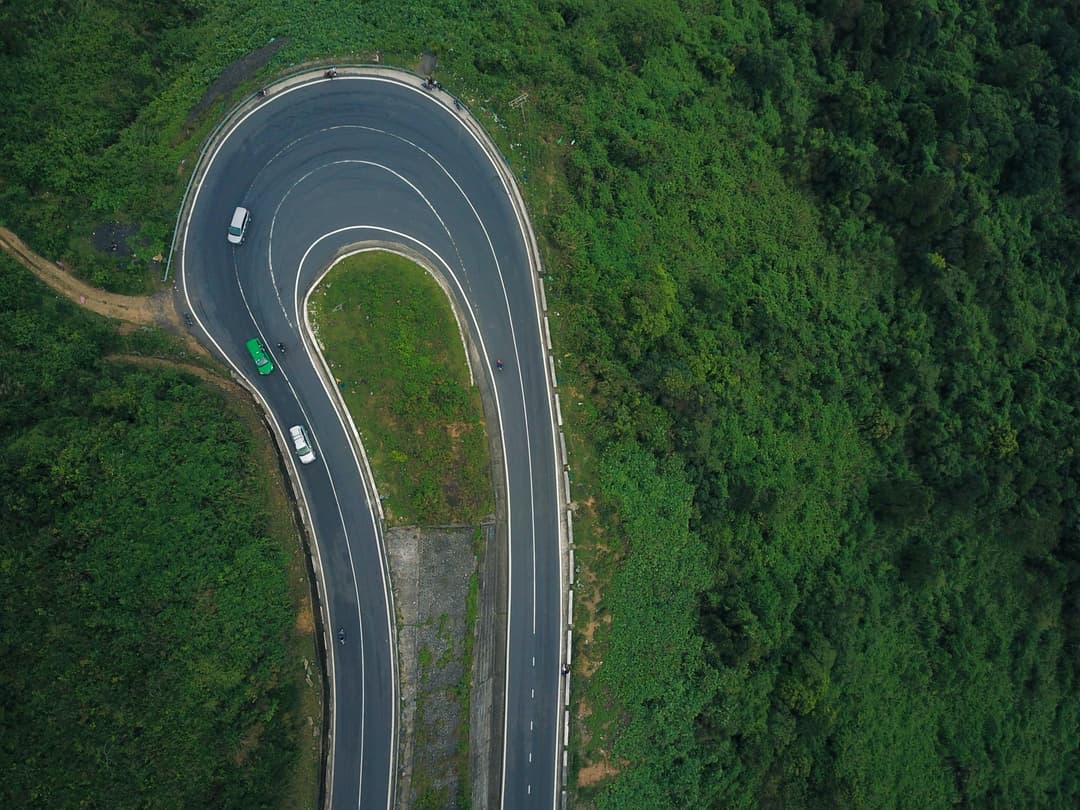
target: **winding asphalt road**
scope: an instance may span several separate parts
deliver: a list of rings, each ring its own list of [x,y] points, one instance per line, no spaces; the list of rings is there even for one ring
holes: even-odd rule
[[[195,193],[180,250],[180,290],[205,340],[254,386],[280,436],[293,424],[308,424],[319,460],[294,470],[313,527],[330,631],[345,630],[346,644],[327,644],[332,690],[332,748],[327,786],[331,807],[390,808],[395,800],[398,692],[391,599],[380,528],[364,484],[363,462],[316,367],[304,321],[304,297],[342,251],[374,242],[397,243],[420,255],[445,276],[484,359],[482,371],[493,385],[505,458],[510,551],[507,673],[502,802],[507,808],[553,808],[558,791],[558,712],[561,627],[558,474],[545,356],[525,236],[504,181],[486,152],[450,106],[420,87],[420,79],[342,75],[334,80],[319,78],[271,93],[225,132]],[[257,375],[243,344],[257,334],[271,350],[279,340],[290,348],[286,356],[273,351],[278,370],[266,377]],[[226,244],[225,229],[235,205],[247,206],[254,214],[244,246]],[[496,357],[506,362],[503,372],[493,372]]]

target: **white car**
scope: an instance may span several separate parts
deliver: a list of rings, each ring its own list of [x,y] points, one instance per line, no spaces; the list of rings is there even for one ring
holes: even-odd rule
[[[297,425],[289,429],[290,435],[293,441],[297,455],[302,464],[309,464],[315,460],[316,456],[310,444],[306,430],[303,426]]]
[[[251,216],[249,210],[243,207],[238,206],[234,211],[227,233],[227,241],[232,244],[239,245],[243,243]]]

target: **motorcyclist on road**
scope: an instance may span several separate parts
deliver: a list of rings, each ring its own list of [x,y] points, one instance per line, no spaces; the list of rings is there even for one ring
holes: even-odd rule
[[[282,342],[278,342],[277,347],[283,355],[286,351],[286,347],[284,343]]]
[[[497,370],[501,371],[502,370],[504,365],[502,360],[497,358],[496,362],[496,366]]]
[[[339,644],[344,645],[346,636],[344,629],[345,628],[339,628],[338,632],[338,636]]]

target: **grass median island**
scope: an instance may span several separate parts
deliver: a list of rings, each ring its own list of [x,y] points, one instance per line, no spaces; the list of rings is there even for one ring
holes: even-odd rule
[[[387,543],[395,594],[402,687],[402,771],[399,793],[415,808],[466,806],[471,790],[468,771],[469,717],[473,630],[477,613],[477,557],[481,542],[480,523],[494,511],[480,394],[471,382],[458,327],[442,288],[422,267],[398,255],[380,251],[350,257],[333,269],[310,299],[316,332],[369,456],[388,522]],[[416,581],[415,590],[401,586],[403,581]]]
[[[471,383],[459,331],[442,289],[425,271],[408,259],[386,252],[370,252],[347,258],[331,271],[310,299],[315,327],[338,384],[360,432],[374,472],[389,525],[474,524],[493,509],[482,411],[478,392]]]

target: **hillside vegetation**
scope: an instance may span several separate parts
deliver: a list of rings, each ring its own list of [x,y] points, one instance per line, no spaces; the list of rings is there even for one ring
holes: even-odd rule
[[[0,803],[7,807],[269,806],[287,793],[306,724],[298,712],[303,668],[293,639],[288,567],[296,543],[289,512],[274,504],[256,418],[243,419],[221,394],[177,370],[106,359],[110,351],[163,352],[168,346],[148,337],[119,338],[101,319],[80,312],[0,255],[0,621],[3,628],[0,675]]]
[[[981,4],[815,3],[813,12],[779,3],[732,5],[715,17],[650,5],[628,19],[583,13],[571,24],[570,42],[610,41],[594,60],[567,54],[590,78],[580,83],[574,134],[583,146],[567,160],[568,194],[550,224],[565,345],[581,354],[576,370],[595,412],[587,427],[599,446],[600,489],[618,519],[624,555],[601,604],[610,614],[609,645],[592,683],[588,735],[618,775],[589,790],[600,807],[721,806],[1073,806],[1078,798],[1077,590],[1077,181],[1080,177],[1080,44],[1072,11],[1011,4],[997,16]],[[663,463],[654,471],[637,447]]]
[[[138,221],[151,244],[163,249],[199,126],[185,118],[223,67],[278,35],[291,37],[274,68],[320,54],[367,54],[413,66],[422,47],[440,54],[439,76],[490,126],[524,184],[546,252],[557,348],[576,456],[577,538],[604,586],[574,617],[596,634],[577,658],[575,748],[579,802],[600,807],[1076,806],[1080,801],[1078,653],[1078,261],[1080,253],[1080,24],[1076,3],[1062,2],[659,0],[512,0],[496,4],[369,1],[361,14],[286,0],[155,4],[110,0],[72,14],[67,2],[6,4],[0,58],[0,218],[48,255],[79,258],[95,220]],[[79,265],[120,290],[146,284],[138,269],[119,270],[96,259]],[[85,57],[71,75],[36,72],[74,53]],[[530,93],[525,117],[505,105],[522,91]]]

